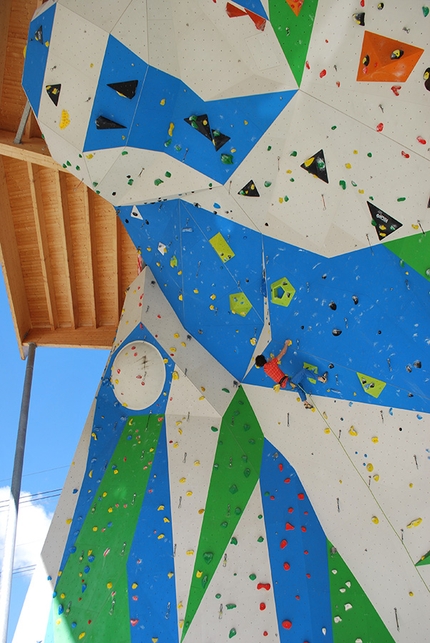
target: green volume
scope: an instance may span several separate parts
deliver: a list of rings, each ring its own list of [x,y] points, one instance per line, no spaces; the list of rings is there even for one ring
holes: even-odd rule
[[[382,244],[388,249],[396,255],[404,262],[414,269],[417,272],[428,280],[430,280],[430,235],[421,233]]]
[[[239,387],[222,420],[205,510],[188,602],[182,638],[184,638],[227,547],[259,478],[263,447],[264,437],[256,417],[242,387]]]

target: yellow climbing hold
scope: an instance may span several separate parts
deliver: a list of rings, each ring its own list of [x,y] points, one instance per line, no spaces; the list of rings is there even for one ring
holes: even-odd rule
[[[63,593],[61,593],[60,597],[62,598],[60,599],[64,599],[66,596],[66,595],[63,591]]]
[[[67,520],[66,518],[66,524],[71,524],[72,520],[72,518],[68,518]]]
[[[165,98],[161,99],[160,104],[160,105],[164,106],[166,104],[166,100]]]
[[[133,588],[131,589],[136,589],[138,587],[138,583],[134,582],[133,582],[131,586]]]
[[[152,639],[152,643],[157,643],[158,641],[158,637],[153,637]]]
[[[181,342],[181,346],[184,347],[186,347],[186,342]]]
[[[182,301],[183,301],[183,295],[181,294],[179,294],[178,297],[179,300]]]
[[[374,524],[379,524],[379,520],[377,516],[373,516],[372,519],[371,519]]]
[[[179,626],[181,630],[182,629],[184,624],[184,620],[180,620],[179,622]]]
[[[108,510],[109,513],[112,513],[113,512],[113,508],[111,507],[109,507]]]
[[[85,632],[81,632],[78,637],[79,641],[80,640],[84,638],[86,634]]]
[[[178,428],[178,432],[181,436],[183,432],[181,428]]]
[[[108,582],[106,586],[108,589],[111,589],[113,586],[112,582]]]
[[[375,481],[375,482],[379,481],[380,477],[379,474],[375,474],[373,477],[373,478]]]
[[[90,153],[88,154],[86,154],[85,157],[89,160],[91,160],[94,156],[94,154]]]
[[[202,574],[202,571],[198,570],[196,573],[196,577],[199,578],[201,578]]]
[[[412,488],[413,487],[413,483],[409,483],[409,487]]]
[[[330,434],[331,430],[330,432],[330,427],[329,429],[328,427],[324,429],[324,433],[329,434]]]
[[[178,446],[178,442],[176,442],[173,444],[173,448],[178,448],[179,444]]]
[[[350,163],[345,163],[345,168],[347,169],[351,169],[351,167],[352,167]]]
[[[414,595],[414,594],[411,590],[409,593],[410,598],[411,597],[415,596]]]
[[[250,338],[250,343],[253,347],[254,346],[257,344],[257,340],[254,336],[253,338]]]
[[[368,463],[366,467],[366,469],[370,472],[371,472],[375,469],[374,468],[373,464],[369,463]]]
[[[214,300],[216,299],[216,294],[211,294],[210,297],[213,301]]]
[[[68,126],[69,126],[71,121],[70,120],[69,114],[67,110],[62,110],[59,126],[60,129],[64,129]]]
[[[358,433],[354,426],[351,426],[349,430],[349,434],[353,436],[357,436],[358,434]]]
[[[174,573],[172,572],[168,572],[167,577],[168,575],[169,580],[170,579],[174,576]]]
[[[410,522],[407,526],[407,528],[410,528],[415,527],[421,524],[422,520],[422,518],[418,518]]]
[[[184,477],[180,478],[179,481],[180,483],[184,483],[186,482],[186,478]]]
[[[159,534],[158,537],[159,540],[163,539],[165,536],[164,534]]]
[[[205,510],[202,508],[198,510],[199,515],[200,514],[203,514]]]
[[[92,527],[93,532],[99,531],[98,530],[98,526],[93,526],[93,529]]]
[[[377,443],[379,442],[379,438],[376,436],[372,437],[371,439],[373,443]]]
[[[107,496],[107,492],[105,491],[102,493],[102,497],[106,497]]]
[[[174,380],[178,380],[179,378],[179,373],[177,371],[173,371],[172,375],[172,379]]]
[[[172,353],[176,352],[177,348],[176,350],[176,347],[170,347],[170,352],[174,352]]]
[[[164,523],[170,523],[170,519],[166,516],[164,517],[163,518]]]
[[[200,461],[199,460],[195,460],[194,463],[195,466],[199,466],[200,465]]]
[[[186,496],[190,497],[191,496],[193,495],[193,492],[190,490],[186,492]]]
[[[205,396],[201,396],[197,399],[199,399],[199,401],[203,401],[205,398]]]
[[[178,609],[182,609],[183,605],[182,601],[180,601],[177,606]]]
[[[216,307],[212,304],[209,306],[210,310],[214,310],[215,308]]]
[[[324,410],[323,414],[322,414],[324,419],[327,419],[328,417],[326,412]]]
[[[173,122],[171,122],[169,126],[168,133],[169,136],[171,137],[173,135],[173,131],[175,126]]]
[[[186,556],[190,556],[194,555],[194,550],[187,550],[186,554],[188,555]]]
[[[158,506],[157,511],[159,511],[164,510],[165,506],[163,505],[159,505],[159,508]]]
[[[196,294],[200,293],[198,292],[200,291],[196,288],[192,291]]]

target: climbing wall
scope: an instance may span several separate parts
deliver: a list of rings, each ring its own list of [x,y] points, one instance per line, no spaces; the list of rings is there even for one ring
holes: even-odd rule
[[[128,291],[116,338],[95,403],[90,442],[84,437],[79,450],[80,481],[65,489],[56,521],[64,548],[50,552],[55,530],[49,535],[38,579],[49,577],[42,593],[51,615],[41,614],[38,631],[45,642],[106,641],[112,631],[120,641],[152,642],[251,641],[366,643],[425,641],[429,627],[429,444],[430,302],[429,213],[430,111],[429,7],[413,0],[401,4],[323,0],[171,1],[60,0],[43,4],[30,24],[23,85],[54,158],[93,190],[114,204],[145,268]],[[292,389],[273,390],[273,382],[253,365],[257,354],[277,355],[288,337],[292,342],[280,366],[289,375],[308,369],[302,384],[314,408],[307,410]]]

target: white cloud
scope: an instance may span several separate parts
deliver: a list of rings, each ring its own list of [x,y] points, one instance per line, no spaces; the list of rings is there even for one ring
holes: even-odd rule
[[[14,569],[32,565],[36,565],[39,561],[39,556],[47,534],[52,518],[52,514],[47,512],[41,503],[32,501],[23,503],[19,508]],[[8,502],[10,495],[10,487],[0,487],[0,565],[3,559],[8,511]],[[21,493],[21,501],[30,494],[25,491]],[[30,567],[29,574],[33,571]]]

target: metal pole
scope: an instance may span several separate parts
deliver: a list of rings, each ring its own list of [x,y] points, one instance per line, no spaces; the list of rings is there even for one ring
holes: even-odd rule
[[[25,447],[31,388],[36,347],[35,343],[29,343],[27,361],[20,414],[17,437],[13,471],[10,494],[8,518],[1,575],[0,604],[0,643],[7,643],[7,637],[14,556],[15,550],[19,500],[21,488],[23,464]]]

